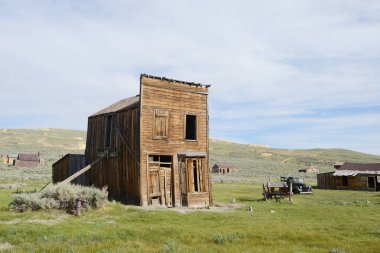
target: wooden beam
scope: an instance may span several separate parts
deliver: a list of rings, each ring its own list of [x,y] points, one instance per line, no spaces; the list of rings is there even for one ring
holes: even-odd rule
[[[68,183],[70,182],[87,171],[91,169],[93,165],[94,165],[103,159],[105,157],[101,157],[99,158],[90,164],[78,171],[69,177],[67,178],[63,181],[60,183]]]

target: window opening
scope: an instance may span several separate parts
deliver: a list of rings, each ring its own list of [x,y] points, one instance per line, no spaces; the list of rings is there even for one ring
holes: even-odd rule
[[[342,176],[342,186],[348,186],[348,176]]]
[[[108,115],[106,121],[106,134],[105,147],[109,147],[111,146],[111,142],[112,128],[113,115]]]
[[[196,115],[186,115],[186,119],[185,134],[185,139],[188,140],[197,140],[197,119]]]
[[[375,178],[373,177],[368,177],[368,188],[375,188]]]
[[[199,191],[198,186],[198,169],[197,162],[195,159],[193,162],[193,167],[194,183],[194,192],[198,192]]]

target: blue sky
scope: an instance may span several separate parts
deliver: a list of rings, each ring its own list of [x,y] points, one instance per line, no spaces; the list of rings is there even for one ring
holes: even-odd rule
[[[37,0],[32,1],[0,0],[0,105],[1,111],[0,128],[37,128],[54,127],[86,130],[87,116],[118,100],[138,93],[139,74],[144,73],[212,85],[210,92],[210,122],[211,137],[245,143],[264,144],[279,148],[344,148],[380,155],[380,1],[371,0],[351,1],[278,0],[274,1],[132,1]]]

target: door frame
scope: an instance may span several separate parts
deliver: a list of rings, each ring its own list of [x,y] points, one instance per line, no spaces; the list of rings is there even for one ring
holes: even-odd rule
[[[153,205],[152,201],[153,197],[150,196],[151,192],[150,191],[151,184],[150,175],[150,164],[158,163],[158,176],[159,188],[161,195],[158,197],[161,205],[170,206],[175,206],[175,190],[174,167],[174,154],[156,153],[148,153],[147,156],[146,173],[147,197],[147,201],[148,205]],[[165,156],[171,158],[171,163],[164,162],[158,161],[151,161],[148,159],[152,156],[159,156],[157,157]],[[166,175],[166,170],[167,172],[170,167],[170,187],[169,186],[170,193],[169,200],[167,194],[168,189],[166,189],[167,182]],[[162,195],[161,188],[162,184],[164,184],[163,188],[165,192]],[[162,164],[171,165],[168,167],[160,166]],[[161,180],[162,172],[163,170],[164,176],[163,180]]]

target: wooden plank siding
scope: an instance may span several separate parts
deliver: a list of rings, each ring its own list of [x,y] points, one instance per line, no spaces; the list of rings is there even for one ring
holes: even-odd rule
[[[139,203],[140,194],[139,187],[139,140],[138,136],[139,130],[139,107],[134,107],[111,114],[97,115],[89,118],[88,125],[86,151],[86,163],[89,164],[97,159],[101,153],[108,156],[91,170],[91,179],[90,184],[99,187],[107,186],[110,198],[124,201],[128,203]],[[106,148],[107,122],[109,115],[113,117],[112,129],[110,135],[110,145]]]
[[[154,154],[164,155],[173,157],[173,168],[174,200],[176,206],[180,205],[181,201],[180,180],[177,154],[182,151],[187,151],[204,152],[208,162],[208,108],[207,95],[208,89],[202,86],[192,86],[185,84],[169,82],[169,81],[153,79],[142,76],[140,85],[141,113],[141,126],[140,130],[141,150],[141,205],[148,205],[148,180],[148,156]],[[152,135],[153,131],[155,110],[160,110],[167,111],[169,119],[167,138],[157,139]],[[197,115],[197,140],[185,140],[185,114]],[[207,161],[205,169],[206,171],[204,178],[205,181],[209,182],[209,164]],[[203,194],[203,198],[208,200],[210,196],[208,191]]]
[[[326,173],[322,173],[317,175],[317,182],[318,188],[323,189],[327,189],[350,190],[365,190],[374,191],[378,190],[377,187],[378,184],[376,175],[361,175],[361,174],[354,176],[333,176],[334,172],[328,172]],[[374,187],[369,189],[368,181],[369,177],[373,178],[374,182]]]
[[[334,177],[333,174],[335,172],[326,172],[328,173],[323,173],[317,174],[317,184],[318,188],[323,189],[335,189]]]

